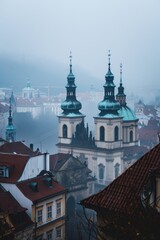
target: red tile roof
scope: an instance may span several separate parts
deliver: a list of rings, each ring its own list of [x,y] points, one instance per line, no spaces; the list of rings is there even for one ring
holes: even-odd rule
[[[44,199],[49,198],[54,196],[52,195],[58,195],[65,192],[66,190],[60,185],[55,181],[52,178],[52,187],[49,187],[46,183],[45,178],[49,176],[40,176],[26,180],[19,182],[16,184],[17,186],[24,195],[33,202],[36,201],[41,201]],[[37,190],[33,191],[30,185],[33,183],[37,183]]]
[[[0,187],[0,211],[5,212],[7,212],[9,214],[13,214],[25,211],[26,209],[27,208],[23,208],[11,194],[12,193],[8,192],[1,188],[1,184]]]
[[[27,210],[26,208],[22,207],[12,195],[12,194],[1,187],[1,184],[0,187],[0,212],[4,213],[5,214],[7,213],[9,216],[10,220],[12,224],[15,228],[14,231],[16,232],[20,230],[21,229],[23,229],[28,226],[33,225],[33,223],[25,211]]]
[[[142,206],[140,198],[142,189],[145,184],[149,179],[151,169],[160,169],[160,144],[159,144],[148,152],[116,179],[108,186],[105,189],[98,193],[93,195],[92,196],[81,201],[81,204],[88,208],[95,209],[102,209],[120,212],[125,213],[133,213],[135,209],[140,209],[138,208]]]
[[[25,154],[31,156],[35,155],[38,153],[31,150],[31,149],[22,142],[20,141],[17,142],[7,142],[1,146],[0,147],[0,152],[7,153]]]
[[[30,157],[26,155],[22,155],[10,154],[0,153],[0,166],[5,166],[9,167],[10,171],[9,177],[8,178],[4,177],[0,177],[0,182],[13,183],[17,182],[21,176],[26,165]]]

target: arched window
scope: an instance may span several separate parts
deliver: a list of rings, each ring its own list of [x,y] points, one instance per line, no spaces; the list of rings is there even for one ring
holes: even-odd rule
[[[119,130],[117,125],[114,130],[114,140],[117,141],[119,140]]]
[[[103,126],[101,126],[100,129],[100,141],[104,141],[105,139],[105,130]]]
[[[67,138],[67,127],[64,123],[63,128],[63,138]]]
[[[102,164],[100,164],[98,165],[99,169],[99,179],[102,180],[104,179],[104,174],[105,166]]]
[[[130,131],[130,142],[133,142],[133,131]]]
[[[120,164],[118,163],[116,163],[114,167],[115,171],[115,178],[117,178],[118,177],[120,173],[119,174],[120,168]]]

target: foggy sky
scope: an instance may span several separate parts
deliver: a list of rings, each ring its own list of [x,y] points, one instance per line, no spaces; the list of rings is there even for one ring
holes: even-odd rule
[[[107,56],[109,48],[111,51],[111,69],[115,76],[116,86],[119,82],[119,64],[123,63],[123,80],[125,87],[131,91],[136,92],[142,95],[152,93],[152,95],[158,94],[159,90],[160,74],[160,13],[159,15],[160,4],[160,0],[76,0],[0,0],[0,56],[5,56],[16,59],[33,62],[36,61],[52,64],[56,61],[65,65],[66,67],[65,77],[68,70],[69,60],[69,54],[72,50],[73,60],[73,67],[77,80],[76,69],[79,68],[83,69],[91,76],[98,78],[104,85],[104,76],[107,70],[107,65],[108,61]]]

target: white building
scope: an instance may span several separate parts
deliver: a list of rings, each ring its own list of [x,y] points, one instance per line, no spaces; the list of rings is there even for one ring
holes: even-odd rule
[[[97,179],[98,183],[107,184],[112,181],[124,171],[123,150],[125,148],[133,147],[138,144],[138,135],[137,131],[138,127],[138,120],[131,109],[127,105],[126,100],[126,96],[124,93],[124,88],[122,84],[122,66],[120,73],[120,84],[118,88],[118,92],[115,100],[115,93],[114,76],[111,71],[110,56],[109,56],[108,71],[105,76],[104,93],[104,98],[98,105],[99,113],[94,118],[94,127],[95,137],[89,130],[88,125],[85,127],[84,121],[85,117],[80,111],[81,107],[81,103],[76,98],[76,91],[75,78],[72,72],[72,63],[70,63],[70,72],[67,78],[66,93],[66,100],[60,105],[63,111],[58,117],[59,122],[58,133],[58,149],[60,153],[71,153],[75,156],[80,157],[82,161],[86,161],[93,174]]]

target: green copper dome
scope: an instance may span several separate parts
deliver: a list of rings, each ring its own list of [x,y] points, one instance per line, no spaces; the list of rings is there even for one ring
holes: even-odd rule
[[[119,113],[123,118],[124,121],[133,121],[137,120],[137,119],[133,111],[127,106],[121,106],[121,107],[118,112],[119,112]]]
[[[71,55],[70,58],[70,71],[67,77],[66,94],[66,100],[61,104],[61,108],[63,111],[62,115],[65,116],[82,115],[79,111],[82,107],[81,103],[76,99],[76,92],[75,77],[73,73],[72,72],[72,68]]]
[[[105,99],[98,104],[98,109],[102,111],[106,110],[107,111],[118,111],[120,109],[120,105],[119,102],[115,101],[110,101],[109,99]]]
[[[67,113],[69,111],[73,112],[77,112],[78,113],[81,108],[82,107],[80,102],[77,100],[76,99],[72,100],[71,99],[69,100],[66,99],[61,105],[61,109],[65,112]]]
[[[98,104],[98,108],[100,111],[99,116],[106,116],[108,114],[114,116],[119,116],[118,111],[120,109],[120,105],[118,101],[115,100],[115,96],[114,92],[115,88],[114,80],[114,76],[111,71],[110,62],[110,53],[109,55],[108,70],[105,76],[105,83],[103,87],[104,87],[104,99]]]

